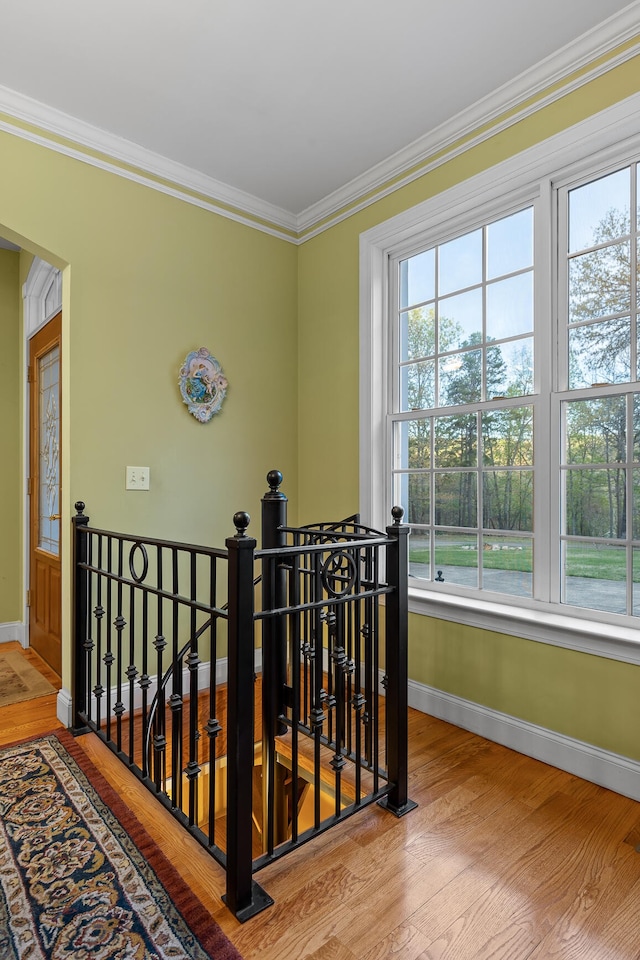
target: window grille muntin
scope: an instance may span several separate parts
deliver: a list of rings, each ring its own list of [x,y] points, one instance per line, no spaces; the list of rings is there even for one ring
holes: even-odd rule
[[[405,517],[411,526],[410,575],[417,581],[454,584],[463,589],[487,589],[532,598],[533,508],[532,496],[526,524],[517,523],[517,531],[496,524],[491,507],[497,489],[533,487],[533,444],[531,435],[526,463],[490,462],[483,441],[483,430],[489,416],[506,421],[527,411],[533,420],[533,403],[522,403],[534,393],[534,207],[531,201],[437,244],[397,257],[393,264],[394,332],[391,354],[394,359],[391,424],[393,499],[405,508]],[[511,311],[512,326],[498,324],[500,294],[518,287],[525,290],[525,311]],[[497,555],[506,562],[509,553],[527,555],[526,570],[508,570],[500,585],[495,573]],[[522,354],[523,371],[520,384],[508,383],[503,372],[516,351]],[[518,243],[508,243],[509,224],[517,224]],[[518,584],[505,582],[516,571]],[[455,265],[455,254],[462,254],[462,266]],[[499,509],[502,524],[506,511]]]
[[[536,365],[534,393],[526,399],[534,405],[538,426],[536,450],[536,567],[532,600],[478,592],[423,580],[410,582],[412,611],[524,636],[636,663],[630,646],[636,643],[637,618],[613,618],[597,610],[584,611],[560,602],[560,440],[562,433],[560,406],[567,388],[568,370],[562,368],[566,352],[557,348],[563,336],[562,275],[566,257],[559,256],[562,215],[558,210],[560,190],[620,168],[640,157],[640,129],[636,123],[638,96],[582,123],[578,135],[571,128],[460,183],[362,233],[360,243],[361,286],[360,491],[362,514],[378,522],[394,499],[392,440],[394,422],[418,416],[396,412],[392,401],[397,394],[397,361],[390,329],[394,321],[394,272],[398,260],[512,211],[521,203],[535,203],[536,315],[535,349]],[[625,386],[612,384],[599,392],[615,392]],[[585,390],[576,388],[571,395],[581,396]]]

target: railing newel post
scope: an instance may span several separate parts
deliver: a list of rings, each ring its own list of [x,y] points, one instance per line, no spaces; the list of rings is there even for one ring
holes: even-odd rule
[[[252,878],[252,794],[254,755],[254,559],[256,540],[245,534],[250,521],[249,513],[237,512],[233,519],[237,535],[226,539],[228,554],[228,611],[227,810],[226,891],[223,901],[238,920],[243,922],[273,903],[272,899]]]
[[[266,740],[271,744],[275,736],[286,733],[286,726],[277,720],[284,712],[284,693],[286,682],[286,631],[283,617],[266,617],[263,621],[263,663],[262,667],[263,693],[263,722]],[[281,471],[270,470],[266,478],[270,488],[262,499],[262,549],[286,547],[286,534],[283,529],[287,523],[287,497],[279,488],[283,478]],[[272,559],[268,559],[263,563],[262,578],[262,611],[285,608],[287,602],[286,572],[278,567]]]
[[[71,731],[75,736],[88,731],[88,727],[84,719],[87,709],[87,657],[85,645],[88,622],[88,594],[89,572],[81,566],[87,562],[88,552],[88,534],[86,530],[90,518],[84,514],[85,502],[77,501],[74,505],[77,514],[72,518],[73,530],[73,546],[72,550],[73,576],[72,634],[73,640],[73,652],[71,669],[73,698]]]
[[[386,727],[387,726],[388,775],[393,788],[379,804],[400,818],[418,805],[408,798],[408,543],[409,527],[401,523],[404,513],[403,507],[394,506],[391,511],[395,522],[385,530],[391,542],[387,548],[387,560],[386,579],[392,590],[386,597],[385,618]]]

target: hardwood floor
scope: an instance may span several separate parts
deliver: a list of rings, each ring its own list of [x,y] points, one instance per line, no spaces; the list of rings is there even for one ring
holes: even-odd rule
[[[56,718],[56,693],[35,700],[19,702],[8,706],[0,707],[0,745],[36,736],[53,728],[52,723],[57,727],[61,726]],[[60,678],[38,654],[30,648],[24,650],[19,642],[10,642],[0,645],[0,651],[19,652],[59,691],[61,685]]]
[[[258,874],[257,881],[275,898],[275,905],[241,926],[219,900],[224,890],[224,872],[182,831],[139,783],[92,734],[81,738],[79,743],[123,797],[247,960],[506,960],[629,960],[640,957],[640,926],[637,921],[640,884],[640,804],[504,748],[428,716],[410,710],[410,796],[420,807],[399,821],[376,806],[365,811]],[[0,744],[58,728],[54,696],[0,709]]]

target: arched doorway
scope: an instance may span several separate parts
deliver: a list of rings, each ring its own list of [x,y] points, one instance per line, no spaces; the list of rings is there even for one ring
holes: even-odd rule
[[[61,635],[61,533],[60,452],[61,422],[60,418],[61,322],[62,277],[60,271],[37,257],[32,265],[23,289],[24,307],[25,353],[28,358],[26,437],[27,502],[25,541],[25,577],[28,587],[25,621],[29,643],[60,676],[62,668]]]

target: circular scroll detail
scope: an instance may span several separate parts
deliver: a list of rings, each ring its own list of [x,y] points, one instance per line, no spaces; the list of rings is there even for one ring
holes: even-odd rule
[[[129,555],[129,567],[132,579],[137,583],[144,581],[147,575],[149,566],[148,555],[145,546],[139,542],[135,542],[131,548]],[[142,570],[139,575],[136,570],[136,551],[140,551],[142,558]]]
[[[350,591],[355,581],[357,573],[356,563],[351,555],[345,551],[338,551],[330,555],[324,563],[321,573],[322,583],[328,593],[335,597],[343,596]]]

